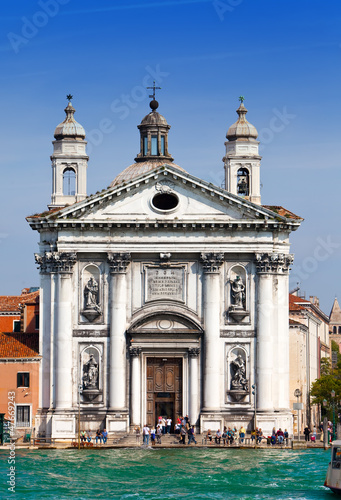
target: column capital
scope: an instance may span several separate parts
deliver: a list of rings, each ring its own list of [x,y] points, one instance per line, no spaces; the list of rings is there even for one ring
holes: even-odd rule
[[[139,356],[142,350],[140,347],[131,346],[130,345],[129,350],[130,357],[135,357]]]
[[[188,350],[188,354],[190,358],[195,358],[199,356],[201,349],[198,347],[194,348],[189,348]]]
[[[255,262],[258,274],[288,274],[292,263],[294,259],[294,255],[292,254],[266,253],[261,254],[255,254]]]
[[[201,256],[201,262],[203,267],[204,273],[219,273],[219,269],[222,264],[224,260],[224,254],[222,253],[213,253],[215,252],[206,253],[202,252],[200,258]]]
[[[77,254],[74,252],[45,252],[42,254],[35,254],[35,260],[38,265],[40,269],[40,274],[53,273],[72,273],[74,265],[77,259]]]
[[[119,274],[117,273],[123,274],[127,272],[127,268],[131,260],[131,256],[130,253],[108,253],[107,256],[107,260],[110,266],[110,273],[113,274]]]

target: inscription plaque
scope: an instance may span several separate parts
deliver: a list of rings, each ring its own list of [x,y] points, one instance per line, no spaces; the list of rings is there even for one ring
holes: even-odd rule
[[[175,300],[184,301],[184,268],[171,268],[164,269],[160,268],[146,268],[146,301],[167,298]]]

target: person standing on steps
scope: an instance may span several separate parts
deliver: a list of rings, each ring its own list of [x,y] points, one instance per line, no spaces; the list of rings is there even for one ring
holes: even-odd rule
[[[305,441],[309,441],[309,436],[311,431],[308,425],[304,428],[304,431]]]
[[[149,445],[149,442],[150,430],[146,423],[145,426],[143,428],[143,444]]]

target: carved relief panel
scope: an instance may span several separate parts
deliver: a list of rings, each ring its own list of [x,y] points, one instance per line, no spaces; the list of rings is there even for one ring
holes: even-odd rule
[[[187,265],[178,265],[158,266],[146,264],[143,267],[144,293],[144,302],[149,302],[155,300],[172,300],[186,303],[187,299]]]

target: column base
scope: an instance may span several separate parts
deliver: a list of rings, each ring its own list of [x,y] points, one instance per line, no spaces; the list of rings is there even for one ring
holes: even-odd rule
[[[129,433],[129,429],[130,423],[129,414],[127,410],[114,410],[110,409],[107,413],[106,418],[106,428],[109,433],[114,432],[120,432]]]
[[[52,433],[52,416],[53,412],[47,408],[41,408],[37,410],[35,418],[35,437],[45,437],[50,438]]]
[[[293,413],[289,410],[281,410],[279,411],[257,411],[257,427],[261,428],[264,436],[271,436],[273,427],[275,427],[276,431],[281,427],[283,433],[286,428],[290,437],[293,432]]]
[[[217,431],[218,429],[222,430],[224,426],[224,416],[220,411],[213,411],[215,410],[208,412],[207,410],[203,410],[200,415],[200,431],[201,433],[206,432],[210,429],[212,431]]]
[[[62,440],[67,440],[74,439],[76,432],[76,417],[75,412],[71,411],[63,410],[55,410],[54,414],[51,417],[51,437],[55,439]]]

